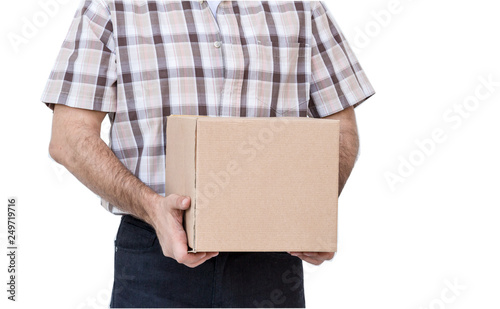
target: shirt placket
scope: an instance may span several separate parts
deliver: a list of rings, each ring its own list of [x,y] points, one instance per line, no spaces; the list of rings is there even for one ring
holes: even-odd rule
[[[220,102],[217,102],[217,116],[238,116],[240,107],[241,93],[243,81],[243,72],[242,61],[243,53],[240,41],[234,42],[231,38],[239,36],[239,29],[230,25],[238,25],[235,21],[235,16],[231,11],[232,1],[221,1],[216,11],[216,18],[209,12],[217,26],[218,31],[216,39],[214,42],[214,48],[220,49],[220,54],[222,58],[223,67],[223,84],[220,97]],[[205,0],[203,5],[208,5]]]

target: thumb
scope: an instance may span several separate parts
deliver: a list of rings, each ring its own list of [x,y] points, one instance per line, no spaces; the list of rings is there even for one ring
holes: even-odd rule
[[[187,210],[190,206],[190,197],[186,196],[177,195],[175,194],[171,194],[169,197],[170,202],[169,205],[171,209],[183,210]]]

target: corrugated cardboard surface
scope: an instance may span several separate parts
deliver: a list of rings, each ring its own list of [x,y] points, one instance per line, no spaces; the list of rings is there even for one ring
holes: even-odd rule
[[[178,119],[169,117],[167,120],[167,131],[171,138],[167,138],[166,167],[169,177],[166,177],[166,195],[174,193],[191,197],[191,207],[186,211],[184,223],[189,238],[188,243],[194,243],[195,213],[196,205],[195,174],[196,138],[196,128],[197,118],[187,118],[182,121],[175,121]]]
[[[192,199],[192,207],[186,215],[186,228],[190,247],[196,251],[336,251],[337,225],[338,166],[339,122],[335,120],[303,118],[235,118],[170,116],[167,122],[167,193],[188,194]],[[196,137],[196,146],[192,145],[193,130]],[[191,186],[195,178],[195,193]],[[196,160],[194,168],[191,162],[192,158]],[[195,130],[192,122],[196,121]]]

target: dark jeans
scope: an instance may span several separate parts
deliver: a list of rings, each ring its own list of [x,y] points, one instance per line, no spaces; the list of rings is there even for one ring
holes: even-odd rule
[[[305,307],[302,264],[301,260],[286,253],[254,252],[250,253],[236,252],[223,252],[195,268],[190,268],[164,256],[153,228],[146,223],[126,214],[122,219],[116,238],[115,269],[111,308],[144,307],[164,308],[173,307]]]

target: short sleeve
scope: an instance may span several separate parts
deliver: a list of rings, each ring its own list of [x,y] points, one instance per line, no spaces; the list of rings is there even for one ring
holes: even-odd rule
[[[311,16],[312,20],[311,27],[312,32],[311,45],[311,79],[309,113],[312,117],[325,117],[343,110],[351,106],[356,107],[375,93],[372,86],[328,8],[323,1],[311,1]]]
[[[113,26],[109,9],[100,0],[84,0],[78,8],[51,72],[40,100],[53,110],[55,104],[61,104],[72,107],[107,112],[116,112],[116,81],[117,77],[116,68],[115,42],[113,35]]]

